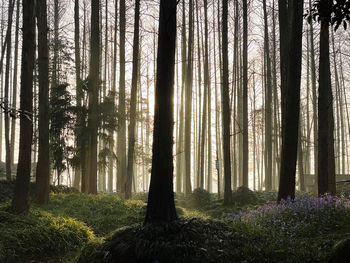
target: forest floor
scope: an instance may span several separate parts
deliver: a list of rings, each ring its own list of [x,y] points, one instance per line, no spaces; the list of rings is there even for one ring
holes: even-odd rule
[[[314,198],[306,193],[299,193],[294,201],[286,201],[276,205],[277,192],[254,192],[244,188],[240,188],[234,192],[232,205],[224,206],[222,200],[216,195],[197,188],[191,196],[175,195],[177,211],[179,219],[176,223],[160,226],[143,226],[147,197],[146,193],[135,194],[132,200],[124,200],[114,194],[85,195],[65,187],[53,187],[49,205],[38,206],[33,201],[28,215],[13,215],[9,208],[12,193],[13,183],[0,181],[0,263],[23,262],[83,262],[87,263],[110,262],[325,262],[349,262],[350,255],[344,260],[344,253],[350,253],[350,194],[342,193],[335,197],[329,196]],[[33,184],[32,192],[36,191]]]

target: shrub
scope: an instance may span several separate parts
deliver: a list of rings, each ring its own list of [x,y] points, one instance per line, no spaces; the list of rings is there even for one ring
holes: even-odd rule
[[[12,199],[13,197],[15,184],[15,180],[8,181],[4,180],[0,180],[0,203],[5,202]],[[76,193],[80,192],[77,189],[70,187],[62,185],[56,186],[50,185],[50,191],[57,194],[60,193],[67,193],[65,194],[72,193]],[[30,186],[30,194],[31,198],[35,198],[36,187],[36,183],[31,181]]]
[[[242,186],[232,193],[232,199],[235,204],[241,205],[252,204],[256,204],[258,200],[255,193],[248,188],[249,187]]]
[[[86,225],[71,218],[55,217],[48,213],[32,208],[27,215],[16,215],[11,213],[8,206],[4,205],[0,207],[0,262],[4,262],[8,263],[15,262],[24,262],[32,260],[39,261],[44,261],[48,259],[64,257],[68,252],[75,251],[89,241],[94,236]]]
[[[203,189],[199,188],[196,188],[191,194],[189,197],[189,205],[196,208],[199,208],[204,206],[209,205],[212,200],[212,198],[211,194],[207,191]]]

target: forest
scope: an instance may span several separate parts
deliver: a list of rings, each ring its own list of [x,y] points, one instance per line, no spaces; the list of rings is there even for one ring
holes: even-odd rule
[[[350,119],[348,101],[350,97],[347,87],[350,83],[350,0],[58,0],[0,0],[0,263],[66,262],[70,263],[197,262],[350,263]]]

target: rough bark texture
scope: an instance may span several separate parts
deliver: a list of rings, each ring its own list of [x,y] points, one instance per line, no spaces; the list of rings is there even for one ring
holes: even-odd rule
[[[29,208],[29,189],[31,165],[31,152],[33,129],[32,115],[33,109],[32,98],[33,100],[33,78],[35,49],[35,33],[34,0],[23,0],[23,24],[22,28],[23,36],[22,59],[21,74],[20,103],[21,116],[20,117],[20,132],[19,153],[16,182],[15,186],[14,195],[12,202],[12,208],[15,212],[20,213],[27,212]]]
[[[38,160],[36,172],[36,181],[37,187],[36,196],[38,204],[46,204],[49,200],[49,184],[50,176],[49,131],[49,118],[47,113],[49,112],[49,80],[48,75],[49,61],[48,56],[49,52],[47,35],[48,31],[47,22],[47,5],[46,0],[37,0],[36,12],[38,32],[38,58],[39,80],[39,121],[38,125],[39,133],[39,137]]]
[[[173,158],[172,154],[173,146],[173,118],[174,69],[176,34],[176,0],[161,0],[160,5],[159,32],[158,44],[157,69],[155,96],[155,111],[154,124],[153,145],[152,168],[147,210],[145,221],[146,224],[166,223],[177,219],[174,201],[173,184]]]

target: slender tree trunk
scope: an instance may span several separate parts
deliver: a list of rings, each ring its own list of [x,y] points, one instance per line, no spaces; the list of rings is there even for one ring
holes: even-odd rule
[[[15,40],[14,61],[13,82],[13,97],[12,104],[15,109],[17,106],[17,86],[18,80],[17,82],[18,68],[18,52],[19,32],[19,27],[20,7],[20,1],[17,1],[16,20]],[[15,144],[16,132],[15,134],[16,128],[16,119],[12,117],[11,126],[11,166],[13,166],[14,162],[14,154]],[[0,146],[0,150],[1,152],[1,148]]]
[[[99,84],[100,62],[100,39],[99,16],[100,0],[91,0],[91,27],[90,50],[90,57],[89,80],[88,84],[89,98],[89,112],[88,125],[90,138],[89,143],[89,187],[88,193],[97,194],[97,144],[98,122],[98,104]]]
[[[225,184],[224,199],[224,203],[226,204],[230,203],[232,199],[231,176],[231,168],[230,163],[231,159],[230,154],[230,119],[229,96],[229,91],[228,60],[228,0],[223,0],[222,13],[222,48],[223,68],[223,72],[222,93],[221,97],[222,105],[223,134],[224,165],[224,180]]]
[[[316,77],[316,72],[315,51],[313,23],[312,19],[309,25],[310,25],[310,54],[311,72],[312,94],[313,116],[313,120],[314,124],[313,126],[314,148],[314,171],[315,185],[317,185],[318,175],[318,119],[317,98]],[[312,5],[311,4],[311,0],[309,0],[309,8],[311,9]]]
[[[249,171],[248,169],[249,153],[248,130],[248,13],[247,0],[243,0],[243,166],[243,186],[249,187],[248,175]]]
[[[6,176],[7,180],[11,180],[11,159],[10,136],[10,117],[9,103],[10,97],[9,98],[10,75],[10,70],[12,42],[12,25],[14,5],[15,1],[9,1],[8,16],[8,26],[6,40],[7,38],[6,49],[6,53],[7,53],[6,57],[5,80],[5,92],[4,97],[5,109],[4,113],[5,135],[5,140],[6,160]]]
[[[265,189],[268,191],[272,190],[272,164],[273,166],[272,159],[272,88],[273,90],[272,84],[271,77],[272,79],[271,70],[271,64],[270,51],[269,38],[268,25],[266,5],[266,0],[264,0],[263,3],[265,29],[264,30],[264,41],[265,61],[266,67],[265,104],[265,154],[266,158],[265,165],[266,163],[265,170]]]
[[[186,73],[186,90],[185,121],[185,171],[186,169],[185,176],[185,187],[184,191],[186,195],[190,194],[192,192],[191,181],[191,124],[192,102],[192,97],[193,63],[193,0],[189,0],[189,28],[188,47],[188,51]]]
[[[49,80],[48,76],[49,60],[48,56],[49,54],[47,34],[48,33],[47,20],[47,5],[46,0],[37,0],[36,11],[38,31],[38,55],[39,77],[39,122],[38,126],[39,132],[39,141],[38,160],[36,174],[36,179],[37,187],[36,196],[38,204],[47,204],[49,201],[49,188],[50,174],[49,131],[49,118],[47,113],[49,112]]]
[[[133,173],[134,156],[135,140],[136,113],[137,91],[138,79],[139,57],[139,31],[140,9],[140,0],[136,0],[135,5],[135,16],[133,50],[133,58],[132,81],[131,93],[130,112],[130,121],[128,131],[129,132],[128,139],[129,140],[128,145],[128,159],[127,174],[125,186],[125,198],[130,200],[131,196],[131,184]]]
[[[119,95],[119,105],[118,109],[119,115],[118,128],[117,151],[117,192],[124,192],[123,186],[125,182],[126,168],[126,123],[125,100],[125,33],[126,29],[125,4],[125,0],[120,0],[120,14],[119,12],[120,20],[120,46],[119,44],[120,52],[119,54],[120,56]]]
[[[158,48],[157,65],[157,74],[155,94],[155,109],[153,143],[152,170],[145,224],[152,224],[167,223],[177,219],[174,201],[173,184],[173,142],[172,138],[173,134],[173,104],[174,82],[174,67],[176,39],[176,0],[161,0],[160,7]]]
[[[34,0],[25,0],[23,3],[23,23],[22,30],[23,34],[22,57],[20,100],[20,108],[21,112],[20,121],[20,132],[19,155],[16,181],[13,200],[12,201],[12,208],[15,213],[26,213],[29,209],[29,189],[31,165],[31,153],[33,125],[32,119],[33,103],[33,76],[34,68],[35,46],[35,19]]]

